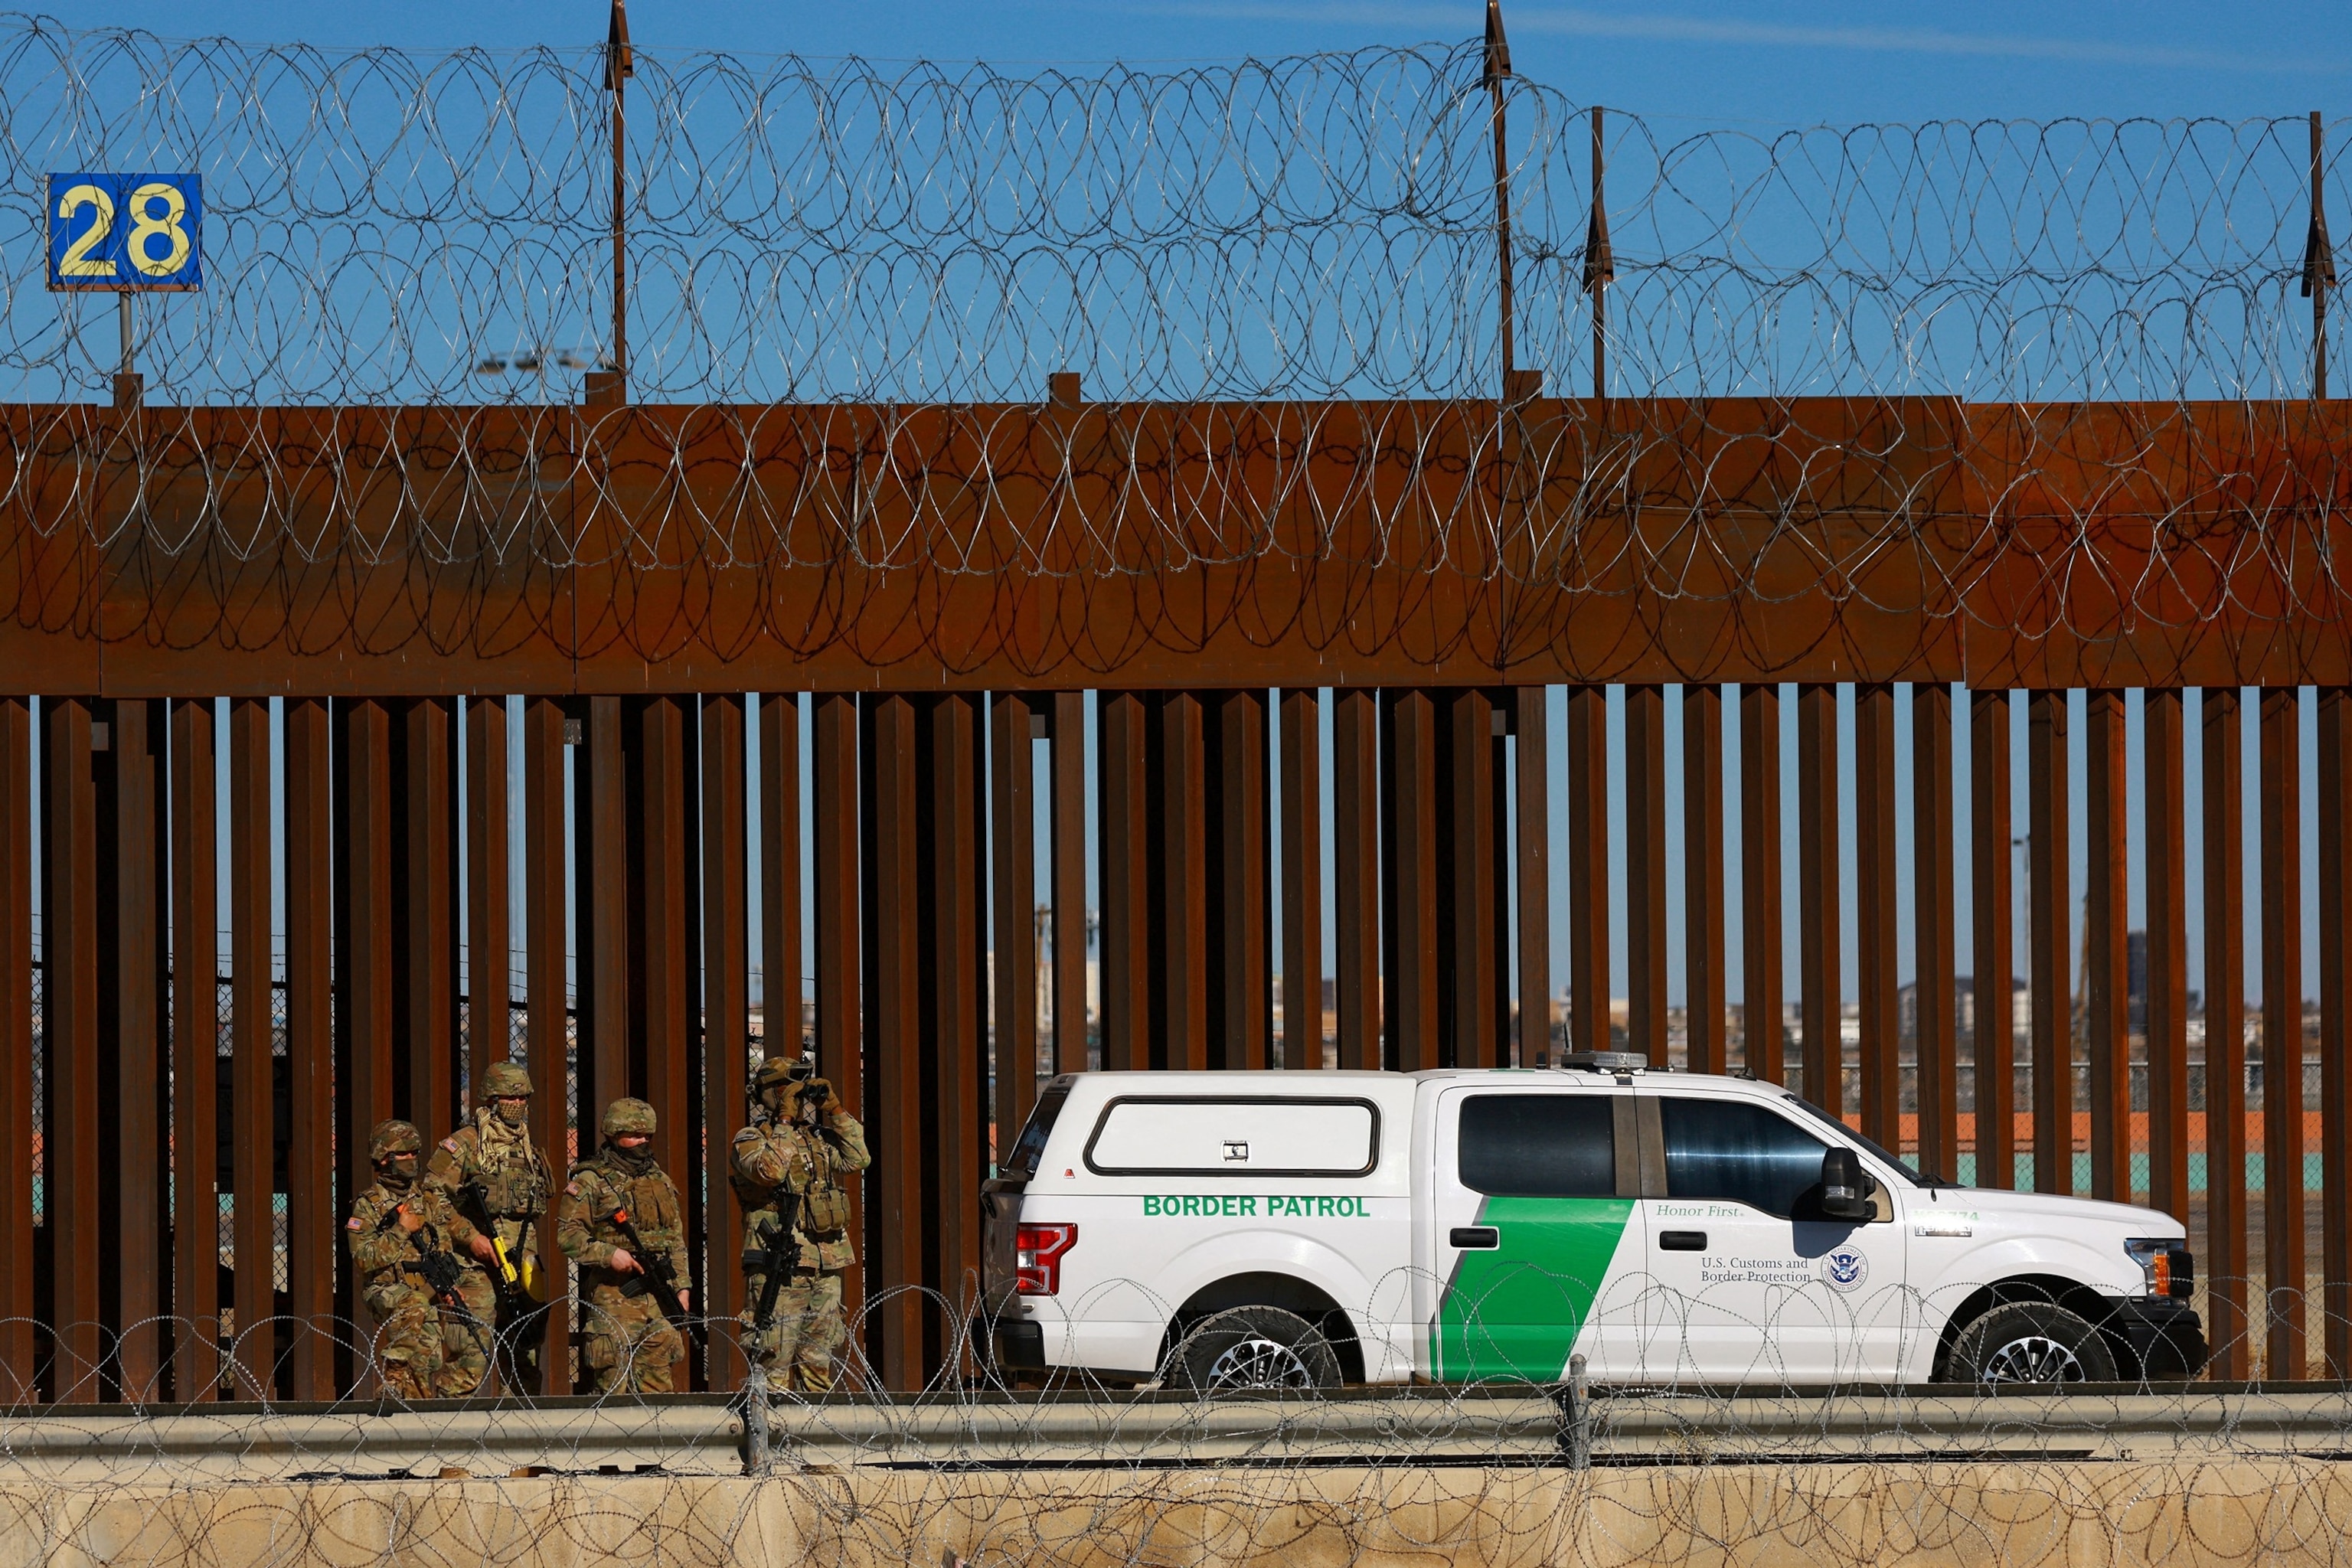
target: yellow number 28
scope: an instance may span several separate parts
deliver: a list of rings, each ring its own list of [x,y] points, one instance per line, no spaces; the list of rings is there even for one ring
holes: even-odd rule
[[[116,264],[110,258],[89,257],[89,252],[103,241],[111,230],[115,214],[112,201],[104,190],[91,184],[70,186],[60,198],[58,218],[68,222],[84,207],[95,207],[95,220],[79,237],[71,241],[59,259],[58,273],[66,278],[111,278],[117,275]],[[150,185],[143,187],[134,198],[134,205],[150,191],[159,191],[179,198],[168,186]],[[184,256],[185,237],[180,239],[181,254]]]
[[[163,183],[149,183],[135,189],[129,199],[129,212],[133,223],[126,247],[131,263],[142,273],[153,278],[170,277],[185,264],[192,247],[192,240],[183,223],[186,214],[186,200],[177,187]],[[159,236],[168,236],[168,252],[160,258],[152,253],[152,242]],[[106,263],[106,270],[111,274],[111,263]],[[155,216],[158,204],[163,215]]]

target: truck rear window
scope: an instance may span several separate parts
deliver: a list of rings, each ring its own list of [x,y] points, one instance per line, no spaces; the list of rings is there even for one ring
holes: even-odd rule
[[[1033,1179],[1055,1125],[1071,1089],[1068,1080],[1056,1078],[1042,1092],[1013,1149],[999,1171],[1000,1177],[1024,1182]]]
[[[1377,1106],[1362,1099],[1248,1096],[1129,1096],[1114,1100],[1106,1107],[1086,1151],[1087,1164],[1098,1174],[1222,1176],[1356,1176],[1369,1173],[1377,1163],[1380,1124]]]

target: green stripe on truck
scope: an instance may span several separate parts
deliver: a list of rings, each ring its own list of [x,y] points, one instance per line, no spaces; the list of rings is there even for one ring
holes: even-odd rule
[[[1485,1198],[1475,1223],[1497,1229],[1499,1247],[1462,1252],[1442,1298],[1435,1327],[1435,1364],[1445,1382],[1512,1379],[1548,1383],[1561,1381],[1579,1333],[1588,1321],[1633,1209],[1631,1198]]]

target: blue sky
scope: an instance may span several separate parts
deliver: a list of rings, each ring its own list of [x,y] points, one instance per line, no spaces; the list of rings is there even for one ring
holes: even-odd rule
[[[1989,0],[1969,6],[1679,0],[1670,5],[1591,0],[1583,5],[1510,4],[1505,9],[1517,68],[1580,100],[1717,124],[1993,117],[2253,116],[2343,109],[2352,77],[2352,7],[2312,3],[2251,5]],[[753,0],[634,0],[633,36],[651,47],[1020,63],[1202,59],[1460,38],[1481,29],[1481,5],[1402,0],[1144,0],[1122,4],[869,4],[782,5]],[[173,37],[221,34],[249,40],[420,48],[560,47],[603,37],[605,8],[596,0],[554,5],[524,0],[345,0],[331,6],[278,0],[215,0],[198,8],[155,0],[79,0],[67,15],[77,26],[134,26]]]

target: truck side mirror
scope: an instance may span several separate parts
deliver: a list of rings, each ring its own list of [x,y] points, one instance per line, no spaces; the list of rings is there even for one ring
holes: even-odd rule
[[[1874,1217],[1874,1197],[1878,1184],[1863,1168],[1857,1155],[1849,1148],[1832,1147],[1824,1152],[1822,1173],[1822,1211],[1830,1219],[1865,1223]]]

